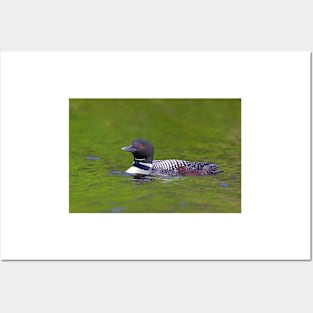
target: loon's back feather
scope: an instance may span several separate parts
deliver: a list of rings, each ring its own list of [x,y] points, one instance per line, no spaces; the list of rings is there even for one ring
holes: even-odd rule
[[[178,168],[176,167],[185,166],[187,165],[191,162],[183,160],[170,159],[168,160],[153,160],[152,165],[152,169],[159,169],[161,168],[167,170],[172,170]]]
[[[207,175],[214,175],[223,171],[219,170],[216,164],[208,162],[194,162],[183,160],[170,159],[168,160],[154,160],[152,163],[152,173],[159,175],[167,175],[171,176],[184,175],[196,176]]]

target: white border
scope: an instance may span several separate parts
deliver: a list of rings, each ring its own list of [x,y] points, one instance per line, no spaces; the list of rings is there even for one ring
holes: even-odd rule
[[[1,259],[8,259],[290,259],[310,259],[310,54],[306,52],[280,53],[197,53],[192,52],[174,53],[1,53]],[[68,214],[68,98],[90,98],[133,98],[178,98],[242,98],[242,214]]]

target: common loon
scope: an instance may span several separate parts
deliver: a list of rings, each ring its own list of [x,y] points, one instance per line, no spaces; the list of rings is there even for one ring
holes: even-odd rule
[[[153,146],[149,140],[139,138],[133,140],[132,145],[121,148],[122,150],[130,152],[134,155],[134,160],[132,166],[125,172],[132,174],[136,177],[147,176],[151,175],[182,176],[193,176],[214,175],[223,171],[219,170],[217,165],[212,163],[206,162],[193,162],[182,160],[171,159],[167,160],[153,160],[154,150]]]

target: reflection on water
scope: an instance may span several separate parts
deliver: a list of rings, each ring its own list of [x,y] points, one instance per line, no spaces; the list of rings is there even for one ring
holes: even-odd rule
[[[124,172],[126,171],[122,171],[112,170],[109,172],[109,176],[117,175],[120,176],[128,176],[132,177],[134,175]]]
[[[101,157],[91,156],[86,156],[86,160],[99,160],[100,158]]]
[[[112,208],[111,211],[113,213],[119,213],[123,211],[123,208],[121,207],[117,208]]]

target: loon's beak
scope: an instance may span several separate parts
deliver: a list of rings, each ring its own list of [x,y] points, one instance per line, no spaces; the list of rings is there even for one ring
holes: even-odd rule
[[[131,145],[131,146],[122,147],[121,149],[125,151],[131,152],[135,152],[136,150],[136,148],[135,147]]]

